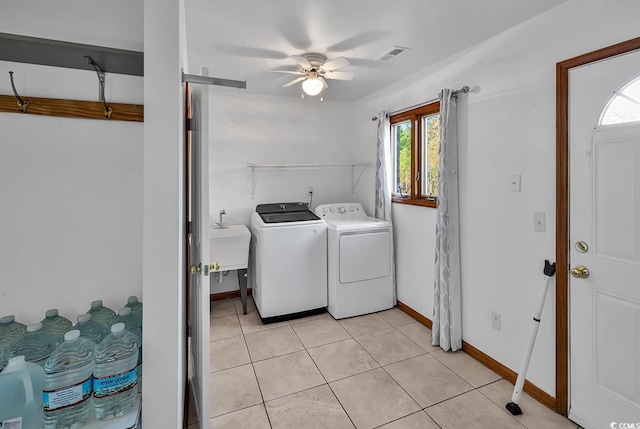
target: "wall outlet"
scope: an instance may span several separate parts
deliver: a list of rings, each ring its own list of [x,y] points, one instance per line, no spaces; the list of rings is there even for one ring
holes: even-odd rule
[[[495,311],[492,311],[491,316],[491,324],[492,328],[498,331],[501,331],[501,315]]]

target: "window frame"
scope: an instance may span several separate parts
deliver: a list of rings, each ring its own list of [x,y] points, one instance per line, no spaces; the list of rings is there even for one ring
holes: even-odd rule
[[[392,129],[394,125],[402,122],[411,121],[411,175],[412,179],[411,186],[411,194],[406,195],[395,192],[392,192],[392,202],[396,203],[422,206],[436,208],[437,206],[437,196],[429,196],[421,194],[422,186],[422,180],[427,176],[422,170],[422,158],[423,152],[422,135],[422,117],[436,114],[440,114],[440,102],[436,101],[426,105],[396,114],[389,117],[390,127]],[[396,153],[396,149],[394,145],[391,152]],[[395,170],[394,172],[394,183],[395,181]]]

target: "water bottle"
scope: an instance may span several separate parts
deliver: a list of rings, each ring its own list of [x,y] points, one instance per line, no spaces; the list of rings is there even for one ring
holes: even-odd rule
[[[91,303],[91,308],[88,312],[92,317],[94,321],[103,324],[108,331],[110,329],[113,323],[115,323],[116,315],[114,311],[108,308],[103,306],[103,300],[96,300]]]
[[[1,374],[7,363],[7,354],[5,351],[5,349],[2,343],[0,341],[0,374]]]
[[[126,307],[130,307],[132,312],[132,314],[136,315],[140,320],[140,324],[142,327],[142,303],[137,300],[139,299],[135,296],[130,296],[127,301]]]
[[[8,315],[0,318],[0,342],[4,345],[6,354],[8,352],[10,347],[21,337],[26,333],[26,326],[23,324],[15,321],[15,315]]]
[[[137,373],[138,351],[137,337],[125,329],[124,323],[116,323],[111,327],[111,331],[96,348],[93,390],[95,415],[98,420],[108,420],[125,414],[135,408],[138,403]]]
[[[94,366],[94,352],[96,345],[92,341],[81,337],[79,330],[72,330],[64,334],[64,339],[47,359],[44,368],[44,385],[42,395],[44,428],[71,428],[81,426],[93,418],[92,383],[92,377]]]
[[[46,360],[54,349],[56,344],[55,339],[42,330],[42,323],[38,323],[28,325],[25,334],[10,348],[9,357],[24,356],[26,361],[35,363],[43,367]]]
[[[95,343],[96,345],[99,344],[108,333],[108,330],[101,324],[92,320],[92,314],[87,313],[77,316],[77,323],[72,328],[72,329],[80,331],[80,336],[88,339]]]
[[[24,356],[18,356],[10,359],[5,369],[0,375],[0,428],[16,429],[42,429],[42,393],[44,375],[42,367],[32,363],[26,362]]]
[[[142,327],[139,318],[133,314],[131,307],[125,307],[119,310],[116,322],[124,323],[125,329],[134,334],[138,343],[138,390],[141,391],[142,382],[142,370],[141,366],[142,362]]]
[[[56,341],[58,343],[62,342],[65,333],[70,330],[72,326],[72,322],[58,314],[58,309],[51,309],[46,312],[45,317],[41,322],[43,331],[48,332]]]

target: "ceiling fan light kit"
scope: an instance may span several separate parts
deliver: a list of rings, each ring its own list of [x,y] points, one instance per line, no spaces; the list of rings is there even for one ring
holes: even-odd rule
[[[303,76],[283,85],[283,87],[288,87],[302,81],[303,99],[305,94],[312,96],[316,96],[329,86],[324,79],[343,80],[352,80],[355,74],[351,72],[336,72],[335,70],[349,65],[349,62],[342,56],[326,62],[326,56],[315,53],[305,53],[305,54],[292,56],[298,64],[300,69],[296,71],[271,70],[271,71],[288,73]]]
[[[302,88],[304,92],[308,95],[313,96],[317,95],[323,90],[324,86],[323,82],[318,78],[317,74],[312,72],[307,79],[302,82]]]

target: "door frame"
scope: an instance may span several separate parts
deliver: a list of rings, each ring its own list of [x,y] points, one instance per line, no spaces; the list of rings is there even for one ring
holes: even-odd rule
[[[556,262],[557,266],[556,283],[556,386],[555,409],[560,414],[568,417],[569,401],[569,268],[568,264],[569,244],[569,142],[568,134],[569,118],[569,71],[573,68],[599,61],[640,49],[640,37],[562,61],[556,64]]]

